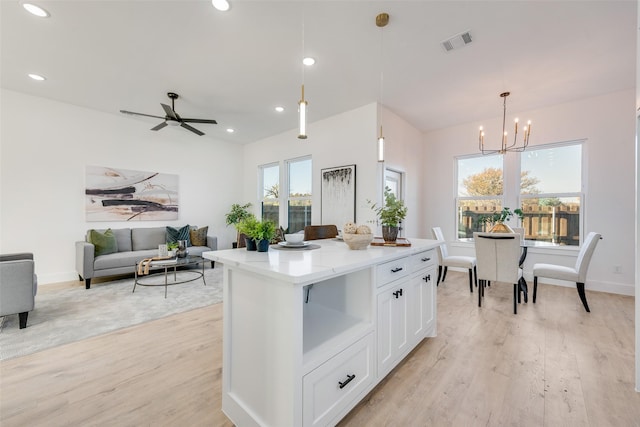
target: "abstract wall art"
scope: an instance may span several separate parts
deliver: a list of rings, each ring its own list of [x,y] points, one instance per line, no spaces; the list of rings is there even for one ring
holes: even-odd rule
[[[173,220],[178,219],[178,208],[179,204],[178,189],[178,175],[95,166],[86,166],[85,195],[86,221],[110,221]]]
[[[335,224],[340,230],[346,222],[352,221],[355,222],[356,188],[356,165],[347,165],[338,167],[323,169],[321,171],[321,224]]]

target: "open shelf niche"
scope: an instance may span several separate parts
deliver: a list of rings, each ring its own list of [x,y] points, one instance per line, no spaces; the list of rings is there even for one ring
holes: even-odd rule
[[[369,267],[361,270],[319,282],[305,287],[303,291],[303,350],[304,364],[313,368],[314,360],[321,359],[324,352],[330,352],[342,343],[351,343],[373,329],[372,284],[372,271]]]

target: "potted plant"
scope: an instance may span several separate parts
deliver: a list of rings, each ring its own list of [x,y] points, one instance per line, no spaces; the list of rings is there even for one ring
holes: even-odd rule
[[[510,219],[513,215],[517,215],[520,220],[524,219],[523,218],[523,211],[520,209],[514,209],[513,211],[508,207],[504,207],[501,211],[497,211],[490,215],[484,215],[478,218],[478,224],[486,224],[493,225],[488,232],[494,232],[513,233],[513,230],[504,222]]]
[[[399,228],[399,224],[406,216],[407,212],[407,208],[404,204],[404,201],[396,198],[389,187],[385,187],[384,194],[384,206],[378,206],[368,201],[372,209],[376,214],[378,221],[382,226],[383,239],[387,242],[394,242],[396,241]]]
[[[237,226],[242,220],[247,218],[252,215],[248,210],[252,205],[251,203],[247,203],[243,205],[237,204],[232,204],[231,209],[225,216],[227,226],[228,225],[233,225],[236,227],[237,233],[236,243],[235,243],[234,247],[237,247],[237,242],[240,237],[240,231],[238,231]]]
[[[268,251],[270,242],[276,237],[276,232],[277,228],[275,223],[270,220],[262,220],[257,223],[254,230],[254,240],[256,241],[257,251],[260,252],[264,252]]]
[[[245,237],[246,247],[248,251],[256,251],[256,243],[255,239],[257,226],[261,222],[252,214],[249,215],[241,220],[235,225],[239,236],[244,235]]]
[[[172,257],[176,256],[176,252],[178,248],[178,243],[176,242],[168,242],[167,244],[168,256]]]

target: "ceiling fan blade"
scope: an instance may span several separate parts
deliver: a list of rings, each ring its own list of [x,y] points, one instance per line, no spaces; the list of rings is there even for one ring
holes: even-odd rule
[[[158,116],[145,114],[142,113],[132,112],[124,110],[120,110],[121,113],[131,115],[143,116],[150,117],[154,118],[165,119],[165,117]]]
[[[152,128],[151,129],[151,130],[156,131],[161,129],[167,126],[167,125],[166,121],[165,121]]]
[[[185,118],[181,118],[182,123],[183,122],[192,123],[198,123],[213,124],[217,124],[217,120],[199,119]]]
[[[179,120],[179,118],[172,108],[170,106],[161,103],[161,105],[163,108],[167,116],[175,120]]]
[[[204,135],[204,133],[185,123],[181,123],[180,126],[193,132],[200,136]]]

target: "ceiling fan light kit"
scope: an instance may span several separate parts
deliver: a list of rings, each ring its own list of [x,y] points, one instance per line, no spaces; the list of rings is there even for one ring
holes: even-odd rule
[[[161,103],[166,115],[164,117],[140,113],[123,110],[119,111],[124,114],[151,117],[165,120],[161,123],[152,128],[153,131],[157,131],[169,125],[174,126],[180,126],[200,136],[205,134],[187,123],[217,124],[217,121],[212,119],[205,119],[183,118],[175,112],[175,100],[179,98],[179,94],[172,92],[168,92],[167,95],[171,100],[171,106]]]

